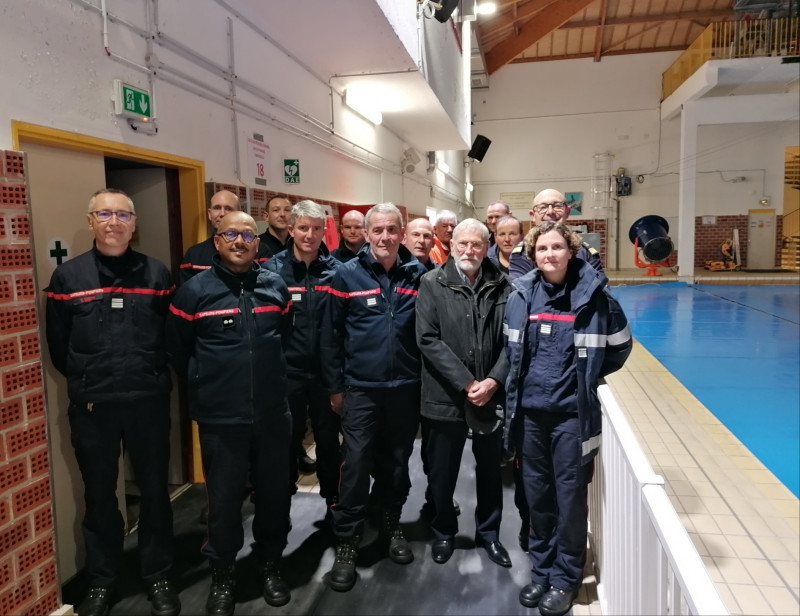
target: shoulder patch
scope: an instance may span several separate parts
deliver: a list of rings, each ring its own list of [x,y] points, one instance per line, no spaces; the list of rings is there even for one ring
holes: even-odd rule
[[[511,254],[519,254],[524,253],[524,241],[520,241],[513,249]]]

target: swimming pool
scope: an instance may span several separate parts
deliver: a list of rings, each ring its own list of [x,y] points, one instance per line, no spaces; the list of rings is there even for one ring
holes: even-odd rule
[[[612,287],[612,293],[618,298],[629,320],[634,337],[654,356],[707,408],[785,485],[800,498],[800,288],[796,285],[686,285],[682,282]]]

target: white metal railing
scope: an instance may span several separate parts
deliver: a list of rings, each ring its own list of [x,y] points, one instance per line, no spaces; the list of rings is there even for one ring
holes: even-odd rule
[[[592,547],[598,584],[598,594],[603,614],[669,614],[724,615],[729,614],[664,489],[662,477],[655,474],[608,385],[603,384],[598,387],[603,413],[603,435],[601,448],[596,461],[594,480],[589,488],[589,510],[590,542]]]

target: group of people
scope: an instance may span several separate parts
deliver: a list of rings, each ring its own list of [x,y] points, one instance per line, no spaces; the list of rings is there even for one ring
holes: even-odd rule
[[[330,252],[323,241],[327,214],[316,202],[273,198],[267,205],[265,234],[229,190],[213,194],[207,211],[213,237],[187,250],[176,291],[165,265],[130,248],[137,215],[132,200],[119,190],[102,189],[91,197],[86,220],[95,237],[93,249],[57,267],[47,291],[47,338],[54,366],[68,379],[72,441],[84,481],[86,510],[83,522],[89,589],[79,609],[81,616],[107,615],[122,566],[123,525],[115,494],[120,444],[129,452],[142,497],[139,527],[140,569],[155,616],[177,616],[181,600],[169,576],[173,558],[172,516],[167,485],[170,365],[187,384],[190,417],[197,422],[208,497],[207,538],[201,549],[210,560],[212,579],[205,612],[227,616],[235,610],[235,559],[244,542],[240,501],[247,485],[254,503],[253,538],[267,604],[284,606],[292,596],[279,566],[291,526],[290,505],[299,473],[316,471],[337,553],[326,581],[336,591],[349,591],[357,581],[356,562],[371,501],[380,509],[380,537],[392,561],[406,565],[415,559],[399,521],[410,490],[409,461],[419,427],[434,561],[443,565],[453,555],[459,509],[453,498],[464,446],[469,437],[476,462],[475,542],[496,565],[511,567],[510,555],[500,541],[503,451],[514,451],[515,501],[521,516],[520,544],[531,560],[531,582],[520,591],[519,602],[548,616],[566,614],[578,593],[586,554],[586,496],[601,431],[597,379],[621,367],[632,345],[624,314],[607,289],[599,258],[564,223],[570,211],[559,191],[543,190],[532,203],[532,231],[522,240],[522,226],[502,201],[487,207],[486,223],[442,211],[433,224],[422,217],[405,224],[400,210],[391,203],[376,204],[365,215],[354,209],[340,215],[340,246]],[[316,445],[316,462],[308,457],[303,447],[308,417]]]

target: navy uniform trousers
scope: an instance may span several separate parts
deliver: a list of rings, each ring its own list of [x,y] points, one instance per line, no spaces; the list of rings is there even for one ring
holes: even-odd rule
[[[453,504],[453,500],[468,429],[465,421],[442,421],[426,418],[427,429],[426,450],[429,489],[434,506],[434,516],[431,522],[433,532],[437,540],[452,539],[458,531],[458,524]],[[475,513],[476,536],[487,542],[498,541],[502,511],[503,493],[501,460],[502,456],[502,428],[491,434],[472,433],[472,449],[476,462],[475,486],[477,501]]]
[[[298,445],[301,449],[306,427],[306,413],[310,419],[315,442],[316,460],[316,473],[320,486],[320,496],[329,501],[338,495],[339,470],[342,458],[339,439],[340,425],[340,416],[331,410],[329,392],[321,385],[318,377],[305,379],[290,374],[288,380],[288,401],[293,417],[293,446],[290,456],[291,471],[290,476],[293,485],[298,481],[297,455]]]
[[[199,434],[208,501],[208,537],[202,548],[202,553],[210,559],[213,567],[225,567],[233,565],[244,542],[241,508],[242,498],[248,477],[253,488],[254,510],[253,526],[254,552],[260,563],[278,560],[287,544],[291,496],[289,467],[291,432],[291,415],[287,407],[285,412],[251,424],[221,424],[199,423]]]
[[[408,465],[419,423],[420,387],[418,383],[389,388],[347,389],[341,416],[341,428],[344,439],[344,461],[341,467],[339,490],[339,502],[332,508],[334,533],[339,537],[344,538],[362,534],[369,491],[370,475],[374,468],[375,482],[381,486],[380,497],[384,511],[400,512],[411,488]],[[380,438],[381,447],[376,450],[375,443]]]
[[[173,563],[173,518],[167,481],[169,456],[169,399],[166,394],[131,401],[98,403],[91,405],[70,403],[68,411],[72,443],[84,484],[85,510],[82,528],[86,549],[86,569],[89,586],[112,587],[119,579],[123,565],[124,524],[116,496],[121,442],[129,454],[136,482],[141,494],[138,533],[141,578],[149,584],[167,575]]]
[[[517,446],[525,495],[530,513],[529,555],[532,567],[531,582],[567,591],[576,590],[582,583],[585,560],[588,525],[588,484],[591,480],[593,463],[581,464],[581,440],[578,414],[535,411],[524,411],[516,428]]]

